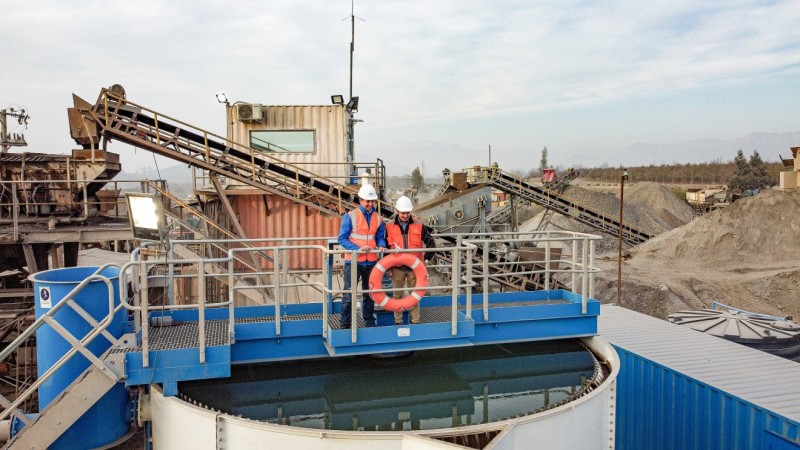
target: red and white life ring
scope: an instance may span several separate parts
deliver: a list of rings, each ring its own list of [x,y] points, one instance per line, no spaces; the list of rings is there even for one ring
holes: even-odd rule
[[[420,259],[410,253],[390,253],[377,262],[371,273],[369,280],[369,289],[381,289],[383,276],[388,269],[401,266],[406,266],[412,269],[416,277],[416,282],[415,289],[408,295],[400,299],[396,299],[389,296],[384,292],[372,292],[371,296],[375,303],[381,306],[388,311],[404,311],[409,310],[417,305],[425,293],[428,285],[428,274],[427,269]]]

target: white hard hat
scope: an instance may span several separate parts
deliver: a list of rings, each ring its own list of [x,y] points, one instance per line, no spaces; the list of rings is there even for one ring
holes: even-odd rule
[[[401,196],[396,203],[396,209],[400,212],[411,212],[413,208],[412,202],[409,198],[405,196]]]
[[[364,184],[359,190],[358,195],[360,199],[367,200],[377,200],[378,198],[377,194],[374,187],[369,184]]]

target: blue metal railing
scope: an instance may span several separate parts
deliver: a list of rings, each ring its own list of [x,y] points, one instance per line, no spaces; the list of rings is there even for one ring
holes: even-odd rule
[[[228,331],[231,343],[235,341],[234,331],[235,307],[240,294],[251,291],[266,304],[270,303],[269,290],[274,308],[275,334],[280,337],[282,330],[282,306],[288,304],[289,292],[307,288],[305,302],[322,302],[322,337],[328,337],[331,328],[327,319],[333,312],[333,299],[348,292],[356,302],[358,293],[395,292],[399,289],[360,290],[353,270],[349,291],[334,286],[335,263],[348,253],[355,261],[359,253],[327,247],[317,243],[330,242],[329,238],[309,237],[305,238],[173,241],[171,245],[190,244],[224,243],[263,244],[259,247],[252,246],[230,249],[225,257],[215,258],[177,259],[169,256],[144,260],[137,251],[131,256],[134,260],[121,268],[120,289],[123,306],[139,315],[136,323],[141,335],[144,368],[149,366],[149,314],[157,309],[150,304],[148,289],[150,280],[155,277],[168,277],[167,284],[173,286],[177,280],[197,278],[197,302],[182,305],[173,298],[168,298],[166,304],[158,307],[159,311],[182,310],[198,310],[199,363],[205,363],[205,317],[207,308],[228,308]],[[582,233],[544,231],[470,235],[447,235],[455,240],[455,245],[430,249],[413,250],[413,252],[434,252],[440,255],[446,254],[452,264],[434,265],[430,268],[450,275],[447,284],[427,286],[428,291],[446,292],[452,297],[451,332],[457,335],[459,295],[466,294],[466,316],[472,318],[472,290],[479,285],[483,294],[482,309],[484,320],[489,320],[489,292],[492,279],[499,276],[496,269],[502,269],[504,276],[540,276],[547,287],[556,274],[571,278],[572,291],[581,294],[582,313],[587,314],[587,299],[593,296],[593,276],[599,269],[594,268],[594,242],[601,237]],[[504,245],[541,244],[544,250],[542,261],[490,261],[490,247],[501,241]],[[318,251],[322,263],[321,270],[291,270],[289,263],[291,252]],[[227,294],[224,301],[208,301],[205,286],[212,280],[222,280],[227,286]],[[241,261],[246,260],[246,253],[257,254],[263,258],[267,268],[242,268]],[[472,255],[483,249],[482,274],[474,275]],[[138,296],[134,305],[127,302],[128,292],[127,281],[129,272]],[[556,245],[572,250],[570,259],[555,258],[552,249]],[[357,314],[352,314],[351,341],[357,343]],[[176,266],[196,265],[196,274],[180,274]],[[256,283],[243,282],[248,278],[258,279]]]

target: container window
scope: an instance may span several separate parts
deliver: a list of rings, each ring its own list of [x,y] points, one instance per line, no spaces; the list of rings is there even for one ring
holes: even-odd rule
[[[306,154],[315,153],[315,130],[280,130],[276,131],[250,131],[250,143],[251,147],[258,151],[266,153],[297,153]]]

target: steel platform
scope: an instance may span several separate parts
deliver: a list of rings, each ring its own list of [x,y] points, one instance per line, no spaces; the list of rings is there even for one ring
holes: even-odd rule
[[[420,310],[421,324],[395,326],[393,312],[376,310],[377,326],[367,328],[360,315],[355,329],[342,329],[339,324],[339,302],[281,305],[277,314],[274,306],[254,306],[234,308],[233,334],[229,333],[230,321],[228,307],[205,310],[204,345],[199,341],[200,325],[196,311],[184,310],[154,313],[150,316],[170,316],[171,325],[148,327],[147,365],[142,355],[145,350],[141,329],[136,335],[128,335],[127,346],[112,351],[125,354],[126,386],[163,382],[167,396],[176,394],[177,382],[230,376],[230,364],[388,353],[495,343],[558,339],[591,336],[597,334],[598,301],[590,298],[583,313],[581,296],[562,290],[490,294],[485,304],[481,294],[473,294],[469,306],[465,295],[459,296],[454,309],[452,296],[425,297]]]

